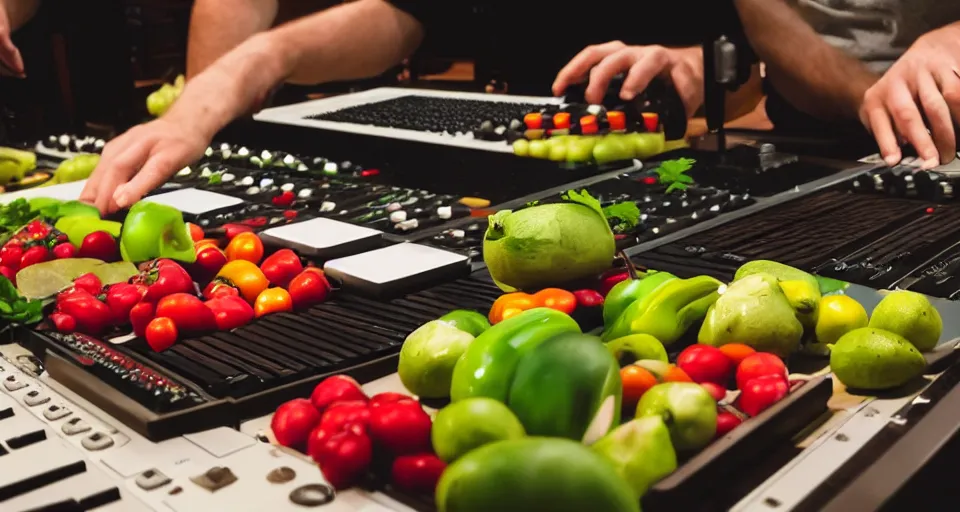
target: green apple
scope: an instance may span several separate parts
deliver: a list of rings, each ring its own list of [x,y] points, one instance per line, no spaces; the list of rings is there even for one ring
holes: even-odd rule
[[[626,136],[633,147],[635,158],[642,159],[648,158],[663,152],[665,143],[665,136],[661,131],[654,133],[633,133]]]
[[[650,486],[675,471],[677,467],[677,456],[671,442],[670,433],[662,418],[655,416],[650,416],[633,420],[618,427],[592,445],[592,449],[611,463],[619,474],[634,490],[638,499],[643,496]]]
[[[513,144],[513,150],[515,155],[521,157],[525,157],[529,156],[529,142],[525,139],[517,139]]]
[[[717,417],[716,402],[706,390],[698,384],[689,382],[669,382],[656,385],[644,393],[637,406],[636,417],[658,416],[662,418],[670,431],[674,447],[679,451],[691,451],[700,449],[710,443],[716,433]]]
[[[548,156],[549,160],[557,162],[561,162],[566,160],[567,156],[567,143],[564,141],[551,141],[549,154]]]
[[[474,339],[473,335],[457,328],[449,321],[435,320],[426,323],[411,333],[405,340],[400,351],[397,371],[401,382],[411,393],[424,398],[442,398],[449,397],[454,365]]]
[[[494,399],[482,397],[475,397],[453,402],[438,412],[433,423],[431,434],[433,447],[439,458],[449,463],[479,447],[493,442],[524,437],[525,431],[520,421],[506,405]]]
[[[568,162],[573,163],[587,162],[591,160],[593,155],[593,148],[595,144],[595,141],[588,137],[577,139],[572,139],[567,142],[567,150],[566,157]]]
[[[528,147],[529,147],[528,152],[529,156],[535,158],[544,159],[548,157],[549,151],[549,147],[546,141],[542,140],[530,140]]]
[[[604,137],[597,142],[593,150],[593,157],[599,163],[604,163],[622,160],[628,160],[634,157],[634,149],[622,135],[612,134]]]

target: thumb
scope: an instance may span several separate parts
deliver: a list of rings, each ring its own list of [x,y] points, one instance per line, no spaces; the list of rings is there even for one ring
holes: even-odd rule
[[[138,201],[145,195],[165,183],[174,172],[184,165],[178,166],[179,158],[170,155],[168,151],[151,155],[139,172],[128,182],[118,187],[114,192],[113,199],[120,208],[128,208]]]

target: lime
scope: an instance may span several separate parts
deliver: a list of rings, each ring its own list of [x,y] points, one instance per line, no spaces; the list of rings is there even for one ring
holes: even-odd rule
[[[475,337],[471,334],[459,329],[447,321],[435,320],[423,325],[406,338],[400,352],[398,366],[398,374],[401,381],[411,393],[424,398],[441,398],[449,396],[454,365]]]
[[[41,299],[50,297],[71,286],[74,279],[86,273],[94,273],[104,285],[108,285],[127,281],[131,277],[137,274],[137,268],[130,262],[105,263],[97,259],[83,258],[70,258],[49,261],[29,266],[19,271],[16,276],[18,289],[23,296],[28,299]]]
[[[907,339],[920,351],[930,351],[937,345],[943,329],[942,319],[938,311],[925,296],[915,292],[901,291],[893,292],[884,297],[873,311],[869,324],[872,328],[881,329],[895,333]]]
[[[432,429],[432,442],[435,451],[440,458],[448,463],[485,444],[504,440],[525,437],[524,427],[510,409],[502,403],[490,398],[478,397],[457,401],[440,410],[435,418]]]
[[[871,327],[866,327],[851,331],[843,335],[831,348],[830,367],[836,377],[847,387],[868,390],[881,390],[897,387],[922,374],[926,364],[924,357],[911,343],[898,334]]]
[[[831,344],[835,343],[845,334],[850,331],[867,326],[868,322],[868,314],[862,305],[850,297],[845,295],[826,296],[820,300],[818,316],[815,329],[816,338],[819,343]]]

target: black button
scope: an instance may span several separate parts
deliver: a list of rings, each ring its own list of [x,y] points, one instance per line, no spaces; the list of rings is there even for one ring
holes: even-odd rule
[[[12,408],[13,407],[8,407],[4,409],[0,409],[0,420],[8,418],[14,416],[14,412]]]
[[[46,440],[46,431],[42,429],[12,438],[6,440],[6,444],[13,449],[17,449],[42,441]]]

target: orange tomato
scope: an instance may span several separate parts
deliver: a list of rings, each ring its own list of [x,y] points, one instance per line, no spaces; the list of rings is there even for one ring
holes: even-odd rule
[[[291,311],[293,307],[292,299],[288,291],[282,288],[269,288],[261,292],[257,297],[254,304],[255,317],[259,317],[273,313]]]
[[[514,316],[526,310],[537,307],[538,301],[531,295],[521,292],[514,292],[505,294],[496,299],[488,315],[488,318],[491,324],[495,324],[512,316]]]
[[[735,367],[740,364],[741,361],[752,354],[756,353],[756,350],[749,346],[744,344],[726,344],[717,348],[732,361]]]
[[[620,370],[623,390],[622,403],[625,410],[629,407],[635,407],[644,393],[652,387],[659,383],[657,377],[644,368],[633,365],[628,365]]]
[[[196,242],[204,239],[204,233],[203,229],[199,226],[195,224],[191,223],[187,223],[191,237],[195,243]]]
[[[204,238],[206,239],[201,239],[194,242],[195,249],[198,253],[203,248],[207,246],[211,246],[215,247],[219,249],[219,241],[216,239],[208,239]]]
[[[258,264],[264,256],[264,247],[262,242],[258,236],[254,233],[247,232],[236,235],[228,244],[225,251],[228,261],[243,260]]]
[[[242,297],[249,302],[253,303],[263,291],[267,289],[269,285],[269,281],[257,265],[249,261],[241,260],[228,261],[220,270],[217,274],[216,278],[229,284],[235,287],[239,290]]]

